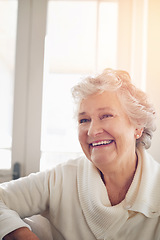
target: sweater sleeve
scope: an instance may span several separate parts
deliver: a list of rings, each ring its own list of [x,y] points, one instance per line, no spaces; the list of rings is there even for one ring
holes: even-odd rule
[[[28,227],[28,225],[24,223],[22,219],[33,215],[42,213],[48,209],[49,197],[49,184],[50,172],[44,172],[28,175],[30,176],[22,178],[6,183],[0,184],[0,239],[2,239],[5,235],[14,230],[24,226]]]

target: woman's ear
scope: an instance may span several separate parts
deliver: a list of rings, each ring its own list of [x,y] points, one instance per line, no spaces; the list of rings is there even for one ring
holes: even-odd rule
[[[138,139],[142,136],[144,128],[139,129],[138,127],[135,131],[135,138]]]

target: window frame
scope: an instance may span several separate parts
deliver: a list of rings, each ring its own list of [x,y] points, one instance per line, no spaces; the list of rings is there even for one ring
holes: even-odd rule
[[[44,48],[44,44],[46,28],[47,0],[19,0],[18,12],[16,56],[15,78],[14,97],[13,133],[12,156],[12,168],[17,161],[21,166],[21,176],[25,176],[32,172],[35,172],[39,170],[40,162],[41,119],[43,79],[43,70]]]

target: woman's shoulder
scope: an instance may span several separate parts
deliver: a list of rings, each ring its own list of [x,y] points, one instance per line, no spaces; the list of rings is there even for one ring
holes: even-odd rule
[[[66,161],[62,163],[57,164],[57,165],[50,169],[46,171],[46,174],[50,173],[49,174],[51,178],[52,178],[56,176],[59,178],[65,177],[67,175],[68,177],[70,173],[71,174],[73,178],[74,174],[76,176],[78,169],[85,165],[85,162],[87,162],[86,157],[83,155],[79,155],[79,156],[73,159],[69,159]]]
[[[159,172],[160,170],[160,162],[158,160],[154,159],[154,158],[149,151],[148,151],[143,148],[139,148],[138,150],[137,148],[138,158],[140,158],[141,159],[143,168],[148,170],[149,171],[153,172],[154,171]]]
[[[83,165],[86,160],[85,156],[82,154],[78,156],[78,157],[66,160],[66,161],[56,165],[54,168],[54,170],[60,169],[71,168],[76,168],[80,165],[82,164]]]

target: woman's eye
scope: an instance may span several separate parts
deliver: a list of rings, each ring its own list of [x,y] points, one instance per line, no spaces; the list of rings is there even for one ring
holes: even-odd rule
[[[80,119],[79,122],[80,124],[85,123],[89,121],[89,119],[87,119],[83,118],[85,119]]]
[[[110,114],[105,114],[103,115],[102,115],[100,119],[103,120],[101,119],[110,118],[114,116]]]

